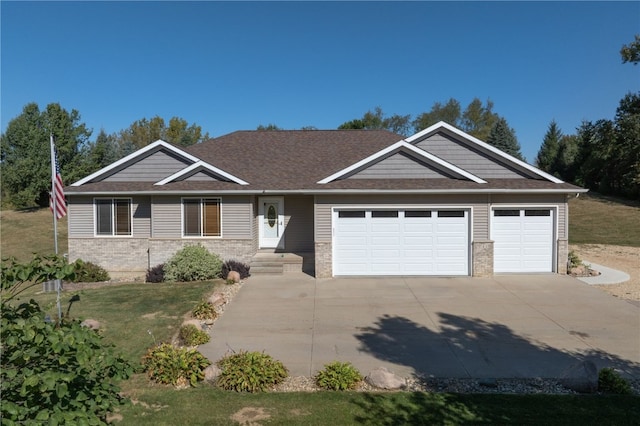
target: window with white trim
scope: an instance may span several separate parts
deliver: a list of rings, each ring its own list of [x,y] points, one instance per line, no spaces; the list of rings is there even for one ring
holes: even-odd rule
[[[221,229],[220,198],[185,198],[182,200],[183,210],[183,237],[221,237]]]
[[[131,211],[132,200],[128,198],[102,198],[94,200],[95,210],[95,231],[97,236],[132,236],[132,226]]]

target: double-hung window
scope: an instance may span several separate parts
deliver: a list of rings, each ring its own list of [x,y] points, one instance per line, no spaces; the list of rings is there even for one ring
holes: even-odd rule
[[[131,211],[132,200],[128,198],[103,198],[99,199],[95,199],[95,212],[96,236],[132,236]]]
[[[220,198],[183,198],[183,236],[188,237],[221,237]]]

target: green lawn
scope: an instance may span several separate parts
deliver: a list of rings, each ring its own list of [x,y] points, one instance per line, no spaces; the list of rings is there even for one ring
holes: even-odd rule
[[[569,244],[605,244],[627,246],[640,246],[640,202],[604,197],[594,193],[588,193],[569,200]]]

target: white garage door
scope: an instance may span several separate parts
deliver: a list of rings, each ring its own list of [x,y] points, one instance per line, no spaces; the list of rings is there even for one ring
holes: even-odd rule
[[[360,210],[339,210],[334,213],[334,252],[333,271],[334,275],[469,275],[468,259],[469,255],[469,212],[465,210],[387,210],[364,209]]]
[[[494,242],[494,272],[498,273],[511,272],[553,272],[554,218],[552,209],[527,208],[523,209],[512,209],[500,208],[492,210],[491,238]]]

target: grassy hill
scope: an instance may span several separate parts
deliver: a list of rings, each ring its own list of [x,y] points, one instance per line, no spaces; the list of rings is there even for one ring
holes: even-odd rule
[[[570,244],[607,244],[631,246],[640,246],[640,202],[603,197],[591,192],[569,200],[570,228]],[[54,253],[53,224],[52,214],[48,208],[16,211],[6,210],[0,212],[0,256],[5,257],[14,256],[23,262],[29,260],[33,253],[50,254]],[[58,221],[58,231],[59,253],[67,252],[67,218]]]

